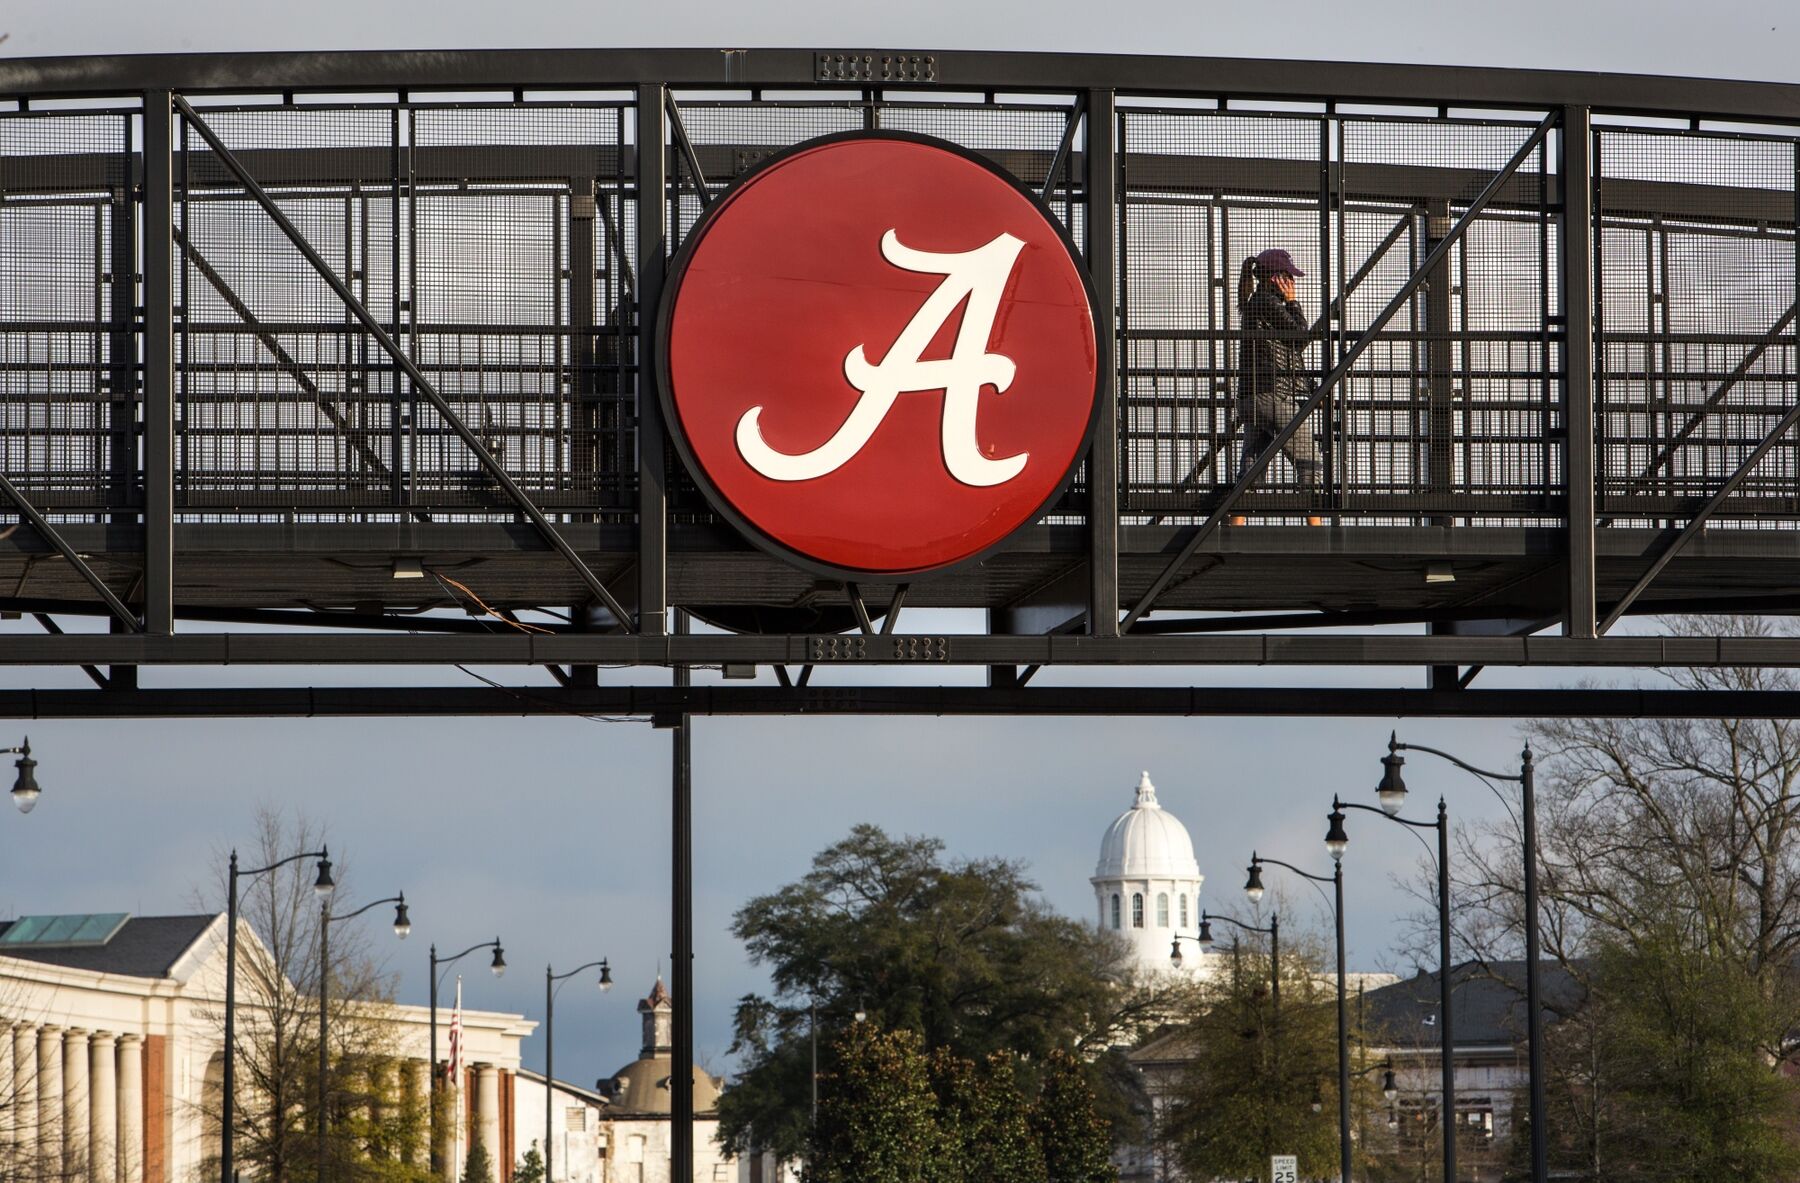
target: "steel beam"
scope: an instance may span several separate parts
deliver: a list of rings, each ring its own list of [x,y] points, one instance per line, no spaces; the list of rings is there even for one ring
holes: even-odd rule
[[[1593,185],[1591,112],[1586,107],[1572,106],[1562,109],[1560,130],[1563,209],[1559,270],[1564,324],[1563,395],[1568,573],[1564,625],[1565,635],[1577,638],[1592,637],[1605,629],[1597,625],[1595,550],[1595,432],[1593,256]]]
[[[144,630],[162,636],[173,632],[174,541],[173,536],[175,465],[174,432],[175,375],[173,326],[175,289],[172,254],[174,129],[173,96],[164,88],[143,95],[144,194],[141,221],[142,273],[144,277],[143,378],[144,582]]]
[[[1800,85],[1633,74],[1397,64],[1148,55],[925,50],[892,46],[835,46],[831,48],[930,54],[938,85],[957,89],[1044,90],[1110,89],[1145,95],[1182,94],[1302,101],[1391,102],[1520,110],[1576,104],[1609,111],[1754,121],[1800,122]],[[843,87],[818,77],[812,48],[771,49],[370,51],[117,55],[23,58],[0,61],[0,96],[119,96],[157,88],[196,93],[334,92],[576,90],[643,85],[745,89]]]
[[[614,596],[496,457],[358,298],[186,100],[178,95],[171,97],[175,107],[252,198],[389,357],[404,370],[417,392],[431,403],[445,423],[465,442],[480,466],[488,472],[549,545],[567,561],[588,588],[621,621],[621,627],[630,629],[629,618]]]
[[[87,690],[0,690],[0,719],[188,719],[247,718],[600,716],[649,720],[676,715],[714,716],[817,715],[1097,717],[1102,716],[1172,717],[1525,718],[1563,717],[1788,719],[1800,716],[1800,691],[1702,691],[1610,688],[1462,690],[1343,687],[1116,687],[996,688],[978,687],[625,687],[470,686],[449,687],[334,687]]]
[[[890,666],[939,671],[955,666],[1390,666],[1475,665],[1550,668],[1607,667],[1800,667],[1800,637],[1616,636],[1584,639],[1559,636],[1354,635],[1262,633],[1215,635],[1093,637],[1082,634],[1008,635],[702,635],[682,637],[609,634],[382,635],[320,631],[299,635],[272,633],[199,633],[170,636],[82,634],[54,637],[9,634],[0,648],[0,666],[80,665],[479,665],[823,665],[864,671]]]
[[[1554,111],[1546,117],[1442,237],[1367,328],[1323,377],[1317,388],[1284,427],[1276,433],[1257,459],[1249,464],[1202,524],[1195,528],[1178,554],[1151,583],[1122,621],[1122,628],[1128,630],[1154,603],[1209,536],[1224,521],[1239,498],[1261,477],[1287,442],[1299,431],[1307,428],[1309,417],[1321,406],[1398,311],[1405,306],[1521,165],[1537,150],[1558,118]]]
[[[85,560],[49,522],[43,515],[4,474],[0,472],[0,494],[12,502],[22,516],[40,536],[44,538],[100,597],[116,619],[134,633],[140,631],[141,627],[137,617],[110,589]]]
[[[639,146],[636,185],[636,258],[638,467],[638,632],[655,637],[667,633],[668,497],[668,450],[656,382],[656,320],[668,258],[668,206],[666,195],[667,90],[661,85],[642,85],[637,88],[635,142]]]
[[[1120,432],[1117,377],[1118,275],[1115,234],[1118,226],[1116,138],[1118,123],[1114,93],[1095,89],[1086,94],[1086,137],[1084,149],[1084,187],[1086,194],[1086,259],[1103,325],[1096,338],[1096,363],[1100,376],[1097,394],[1099,404],[1087,468],[1090,583],[1087,632],[1098,637],[1119,635],[1119,536],[1118,517]]]

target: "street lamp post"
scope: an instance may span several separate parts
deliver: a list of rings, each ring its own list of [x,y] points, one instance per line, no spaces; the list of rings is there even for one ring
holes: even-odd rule
[[[1283,861],[1265,857],[1253,852],[1245,887],[1246,896],[1254,903],[1260,901],[1264,893],[1260,872],[1263,864],[1282,867],[1314,883],[1332,882],[1334,886],[1333,908],[1336,934],[1336,968],[1340,1149],[1340,1183],[1351,1183],[1352,1161],[1349,1091],[1350,1072],[1348,1055],[1345,928],[1343,901],[1343,870],[1341,861],[1334,860],[1334,871],[1330,877],[1313,874]]]
[[[1202,910],[1198,935],[1192,936],[1178,933],[1173,937],[1170,957],[1172,965],[1179,967],[1184,961],[1180,948],[1180,940],[1190,940],[1200,945],[1203,950],[1209,950],[1214,943],[1210,928],[1211,920],[1223,921],[1247,932],[1267,934],[1271,937],[1271,998],[1274,1017],[1274,1031],[1278,1041],[1280,1026],[1279,928],[1278,915],[1272,915],[1269,926],[1256,926],[1225,916],[1212,914]]]
[[[29,814],[42,794],[33,773],[38,762],[31,758],[29,740],[26,736],[20,746],[0,749],[0,753],[20,755],[20,759],[14,762],[18,773],[11,792],[14,803],[22,814]]]
[[[545,1045],[546,1049],[545,1092],[544,1183],[553,1183],[552,1106],[554,1083],[554,997],[561,987],[559,983],[587,969],[599,968],[600,972],[596,985],[601,992],[610,992],[613,983],[608,960],[603,958],[598,961],[588,963],[562,974],[555,974],[550,966],[546,965],[546,996]]]
[[[220,1162],[221,1183],[234,1183],[235,999],[235,968],[237,943],[238,886],[240,879],[257,877],[306,858],[315,858],[319,861],[313,890],[323,900],[327,900],[335,887],[327,847],[322,846],[320,851],[299,853],[266,866],[246,871],[240,870],[235,849],[229,855],[227,925],[227,963],[226,967]]]
[[[1533,753],[1528,745],[1522,750],[1520,771],[1516,774],[1497,773],[1475,767],[1449,753],[1423,745],[1402,743],[1391,733],[1388,755],[1381,759],[1385,770],[1377,792],[1385,809],[1390,800],[1397,811],[1407,792],[1400,770],[1404,763],[1399,751],[1419,751],[1439,757],[1485,781],[1505,781],[1521,785],[1522,807],[1521,823],[1524,867],[1525,940],[1530,1146],[1533,1183],[1548,1183],[1540,963],[1540,941],[1537,836]]]
[[[497,936],[493,941],[475,944],[452,956],[441,958],[437,955],[434,942],[429,949],[430,1016],[429,1020],[431,1069],[430,1086],[428,1096],[430,1108],[428,1127],[431,1139],[430,1158],[434,1174],[442,1176],[442,1161],[439,1152],[437,1097],[440,1071],[438,1059],[437,1026],[438,995],[441,982],[440,966],[446,967],[463,957],[480,949],[492,948],[494,952],[490,968],[496,978],[503,976],[507,968],[500,940]]]
[[[327,1046],[328,1028],[327,1024],[329,989],[329,932],[331,924],[352,919],[380,905],[391,903],[396,905],[393,927],[397,937],[403,940],[410,934],[411,926],[403,891],[396,896],[374,901],[350,913],[339,916],[331,915],[329,897],[321,900],[319,987],[319,1040],[317,1106],[318,1171],[321,1182],[326,1178],[327,1160],[328,1118],[326,1078],[328,1070]]]
[[[1447,807],[1441,797],[1435,822],[1422,822],[1399,816],[1400,801],[1384,797],[1381,808],[1354,803],[1345,803],[1334,797],[1325,844],[1332,857],[1340,862],[1348,846],[1348,837],[1344,824],[1346,809],[1362,810],[1413,829],[1437,829],[1437,838],[1440,956],[1440,994],[1442,1113],[1444,1179],[1449,1183],[1455,1181],[1455,1091],[1454,1086],[1448,837]]]

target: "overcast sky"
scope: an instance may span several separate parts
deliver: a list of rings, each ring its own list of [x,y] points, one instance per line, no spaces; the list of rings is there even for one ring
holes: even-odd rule
[[[427,943],[449,951],[500,934],[514,970],[498,983],[473,963],[467,1004],[542,1016],[542,968],[610,956],[621,988],[601,999],[574,982],[560,995],[559,1070],[580,1083],[608,1074],[637,1054],[635,1000],[646,992],[668,946],[668,736],[643,724],[537,720],[54,723],[31,726],[45,797],[30,818],[0,814],[0,915],[113,910],[183,912],[234,842],[246,842],[257,803],[286,803],[324,822],[355,877],[345,905],[404,889],[413,903],[414,937],[393,953],[403,1001],[425,1002]],[[812,854],[860,821],[944,838],[953,854],[1026,860],[1053,906],[1086,918],[1094,913],[1089,877],[1105,826],[1130,803],[1139,768],[1150,770],[1163,801],[1193,832],[1210,908],[1234,907],[1250,849],[1324,869],[1322,816],[1333,791],[1368,795],[1391,720],[1144,721],[807,719],[698,721],[695,740],[698,1047],[704,1063],[726,1069],[731,1001],[763,982],[726,930],[739,902],[802,875]],[[1302,0],[1238,5],[921,0],[904,3],[471,3],[466,0],[323,0],[277,4],[224,0],[9,0],[0,10],[5,56],[371,48],[788,46],[1125,52],[1515,66],[1800,81],[1800,22],[1790,0],[1698,6],[1657,0],[1520,0],[1477,6]],[[1415,863],[1418,847],[1360,827],[1348,890],[1353,967],[1395,965],[1396,913],[1411,907],[1389,880]],[[1499,767],[1514,760],[1519,740],[1512,723],[1401,723],[1403,734]],[[1421,671],[1313,672],[1163,671],[1157,681],[1247,684],[1308,677],[1340,684],[1419,685]],[[1484,816],[1496,807],[1477,784],[1414,763],[1414,788],[1447,793],[1458,817]],[[396,681],[383,671],[287,670],[283,682],[321,684]],[[242,671],[144,672],[146,685],[255,681]],[[86,685],[79,673],[0,670],[2,685]],[[1525,678],[1489,670],[1483,685],[1528,684]],[[529,1041],[526,1063],[542,1066],[542,1040]]]

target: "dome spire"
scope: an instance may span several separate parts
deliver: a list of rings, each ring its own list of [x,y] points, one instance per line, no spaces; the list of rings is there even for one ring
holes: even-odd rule
[[[1136,808],[1150,808],[1161,809],[1156,796],[1156,790],[1146,770],[1141,772],[1141,778],[1136,789]]]

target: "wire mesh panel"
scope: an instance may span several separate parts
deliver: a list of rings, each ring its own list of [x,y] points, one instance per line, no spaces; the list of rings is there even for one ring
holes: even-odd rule
[[[39,509],[70,512],[117,508],[138,504],[135,421],[138,373],[132,315],[136,265],[131,180],[131,118],[126,113],[38,114],[23,112],[0,115],[0,468]]]
[[[1792,515],[1800,501],[1800,446],[1781,423],[1800,402],[1796,387],[1796,315],[1800,308],[1800,264],[1795,248],[1797,143],[1792,139],[1606,129],[1596,132],[1598,337],[1597,412],[1599,511],[1619,522],[1685,521],[1736,474],[1743,478],[1714,520]],[[1774,446],[1752,463],[1752,455],[1768,438]]]
[[[621,509],[627,502],[627,473],[635,470],[626,425],[625,340],[636,320],[628,304],[618,196],[622,172],[623,110],[616,106],[427,108],[409,111],[411,154],[408,332],[420,367],[489,451],[540,505],[574,510]],[[414,399],[411,470],[419,497],[433,504],[499,507],[506,502],[497,484],[433,408]]]
[[[1318,117],[1194,111],[1127,110],[1120,113],[1120,275],[1123,328],[1120,380],[1122,507],[1126,512],[1185,515],[1203,511],[1236,478],[1244,459],[1245,432],[1238,408],[1245,335],[1241,332],[1238,281],[1244,259],[1268,249],[1285,248],[1305,275],[1297,281],[1296,297],[1316,318],[1324,279],[1326,123]],[[1279,459],[1258,495],[1261,505],[1313,506],[1313,494],[1301,487],[1293,464]],[[1323,333],[1315,328],[1294,342],[1316,375]]]
[[[367,509],[401,504],[402,457],[391,367],[371,364],[381,352],[325,280],[186,118],[179,120],[175,230],[177,265],[177,499],[186,508]],[[283,108],[201,111],[201,117],[332,270],[368,306],[387,310],[389,329],[394,298],[393,213],[398,143],[394,112],[383,109]]]
[[[1340,127],[1342,198],[1339,221],[1339,300],[1343,309],[1336,350],[1368,334],[1376,318],[1460,223],[1464,232],[1431,264],[1418,288],[1373,339],[1333,395],[1320,431],[1332,434],[1338,504],[1343,510],[1471,520],[1543,516],[1555,512],[1561,461],[1556,449],[1560,433],[1559,346],[1551,330],[1555,289],[1547,147],[1539,142],[1472,222],[1466,212],[1526,145],[1536,125],[1443,119],[1345,118]]]

